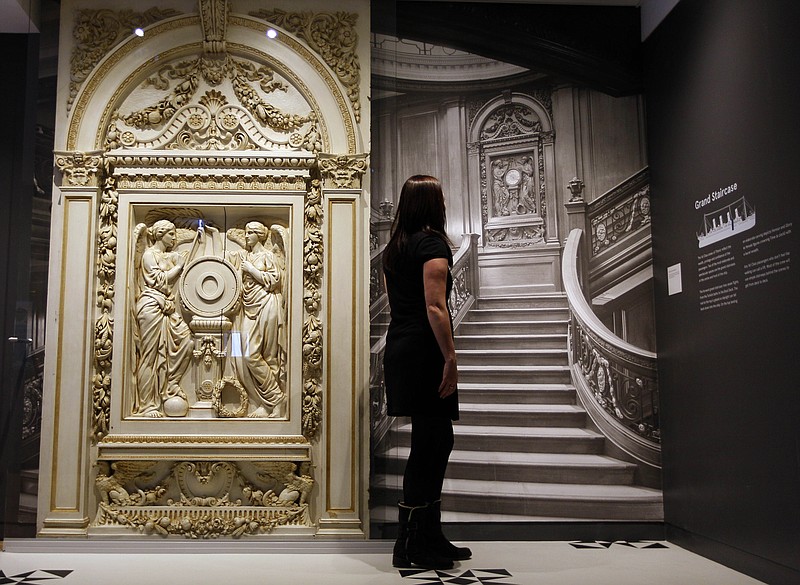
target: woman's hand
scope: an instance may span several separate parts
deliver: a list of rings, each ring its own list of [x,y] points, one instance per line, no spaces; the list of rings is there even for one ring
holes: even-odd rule
[[[458,376],[456,360],[454,359],[445,361],[443,372],[442,380],[439,387],[439,397],[443,399],[454,393],[457,388]]]

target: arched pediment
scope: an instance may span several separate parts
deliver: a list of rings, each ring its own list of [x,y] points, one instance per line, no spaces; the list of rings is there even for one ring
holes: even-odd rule
[[[224,41],[210,43],[200,15],[178,15],[145,27],[143,37],[132,35],[109,52],[94,68],[77,94],[69,123],[65,146],[69,150],[259,150],[307,153],[329,152],[351,154],[362,150],[354,106],[338,77],[318,54],[291,33],[256,17],[232,14],[227,16]],[[274,39],[266,35],[268,28],[278,32]]]

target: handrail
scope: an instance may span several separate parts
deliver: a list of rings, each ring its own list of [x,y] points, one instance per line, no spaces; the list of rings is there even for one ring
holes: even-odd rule
[[[566,242],[562,266],[562,277],[570,308],[570,364],[574,382],[583,403],[592,419],[609,438],[621,448],[640,460],[660,467],[660,438],[657,372],[657,357],[655,353],[632,345],[612,333],[594,313],[584,295],[581,276],[580,241],[583,236],[583,229],[573,229]]]

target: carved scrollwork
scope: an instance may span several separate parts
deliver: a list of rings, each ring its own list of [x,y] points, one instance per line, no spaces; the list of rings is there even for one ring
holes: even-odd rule
[[[302,425],[304,436],[310,440],[317,435],[322,418],[322,390],[321,383],[322,369],[323,337],[322,324],[319,318],[321,307],[321,296],[323,257],[323,242],[322,227],[323,215],[321,182],[319,178],[314,178],[309,181],[305,204],[305,236],[303,256],[304,260],[304,307],[306,313],[302,330],[303,382]]]
[[[453,284],[450,297],[450,310],[453,315],[457,314],[468,300],[472,294],[469,288],[469,282],[470,264],[465,262],[457,272],[453,274]]]
[[[75,43],[71,60],[69,95],[67,102],[67,110],[71,109],[78,92],[92,70],[112,48],[130,36],[134,28],[143,28],[156,22],[181,14],[176,10],[153,7],[143,12],[128,10],[115,11],[107,9],[81,9],[76,11],[73,35]]]
[[[298,465],[289,461],[237,463],[222,461],[176,462],[132,461],[100,462],[95,483],[99,496],[98,511],[93,525],[97,527],[127,527],[147,534],[170,535],[183,535],[188,538],[214,538],[222,536],[238,536],[268,532],[279,526],[311,527],[307,499],[315,481],[304,471],[298,472]]]
[[[544,229],[543,225],[528,225],[523,226],[486,230],[487,243],[492,246],[513,248],[530,246],[532,243],[536,243],[544,241]]]
[[[639,371],[637,366],[627,366],[623,361],[631,361],[608,350],[593,337],[574,316],[570,326],[570,344],[575,363],[579,365],[582,374],[597,404],[616,419],[642,437],[656,442],[660,442],[659,407],[659,398],[657,380],[654,373],[650,373],[645,369]]]
[[[230,150],[290,147],[297,148],[302,147],[313,152],[322,148],[316,116],[313,112],[305,115],[287,113],[265,101],[252,84],[257,84],[261,91],[267,94],[277,91],[288,92],[288,86],[275,78],[273,69],[224,54],[222,58],[203,55],[163,67],[157,74],[147,79],[144,84],[160,90],[172,89],[169,93],[153,104],[125,115],[116,112],[107,130],[105,144],[107,149],[128,148],[214,150]],[[239,105],[229,104],[227,96],[215,89],[208,90],[196,103],[192,102],[202,80],[214,89],[227,79]],[[133,130],[162,129],[156,138],[137,138]],[[288,135],[283,142],[269,139],[258,126]]]
[[[358,40],[355,29],[358,14],[342,12],[331,13],[289,12],[279,9],[263,9],[249,14],[272,23],[296,35],[308,43],[309,47],[317,53],[334,72],[347,91],[348,98],[352,105],[357,123],[361,120],[360,93],[360,64],[356,53]]]
[[[497,108],[485,122],[481,131],[480,138],[481,142],[537,133],[542,131],[541,122],[533,110],[522,104],[509,104]]]
[[[596,255],[643,227],[649,226],[651,220],[650,215],[649,183],[632,193],[625,198],[616,202],[613,206],[590,219],[592,234],[592,254]]]
[[[337,188],[359,188],[361,184],[361,180],[367,169],[367,164],[366,155],[349,156],[345,155],[338,156],[322,155],[318,155],[320,173],[327,186]]]

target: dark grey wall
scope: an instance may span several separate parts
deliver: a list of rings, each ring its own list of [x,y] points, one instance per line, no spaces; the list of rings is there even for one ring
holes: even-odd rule
[[[658,350],[662,411],[665,511],[668,533],[674,541],[770,583],[800,583],[800,393],[797,379],[800,284],[798,233],[800,226],[800,37],[795,30],[800,21],[800,4],[792,0],[682,0],[646,43],[646,89],[651,179]],[[756,209],[756,226],[700,249],[697,237],[705,213],[722,207],[743,197]],[[683,292],[669,295],[667,270],[680,263]],[[715,197],[711,194],[735,183],[736,191]]]
[[[29,345],[22,343],[15,344],[8,341],[9,337],[27,338],[27,316],[30,255],[31,201],[34,192],[33,171],[36,105],[36,88],[39,35],[15,34],[0,34],[0,53],[6,57],[0,61],[0,78],[5,85],[0,113],[0,454],[0,537],[19,536],[15,531],[19,458],[22,400],[19,374]]]

